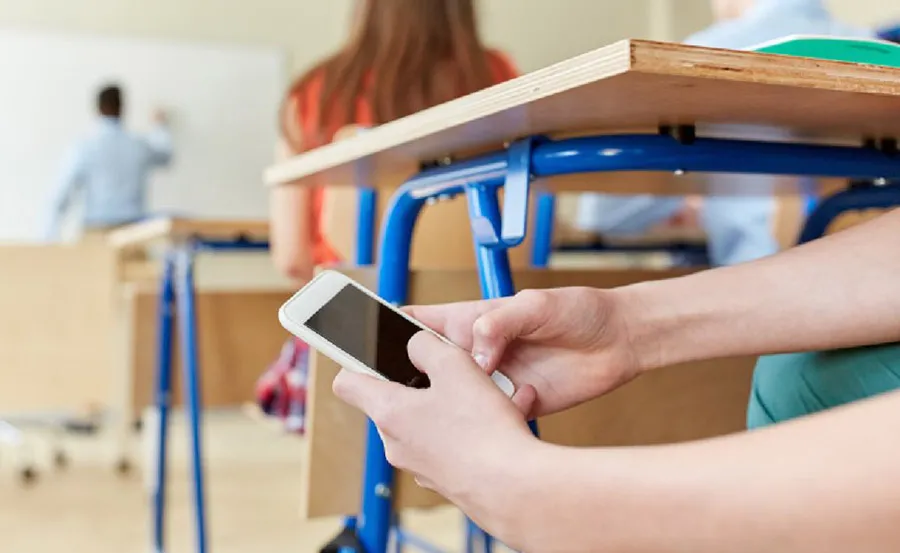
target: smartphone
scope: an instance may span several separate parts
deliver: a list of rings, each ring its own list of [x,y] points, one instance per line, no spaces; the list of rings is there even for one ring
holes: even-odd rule
[[[428,377],[414,366],[408,357],[407,345],[411,338],[423,330],[430,332],[447,343],[456,346],[450,341],[396,308],[345,275],[334,271],[324,271],[318,275],[279,309],[279,320],[284,328],[345,368],[413,388],[423,389],[431,386]],[[494,372],[491,379],[510,398],[515,390],[511,381],[500,372]]]

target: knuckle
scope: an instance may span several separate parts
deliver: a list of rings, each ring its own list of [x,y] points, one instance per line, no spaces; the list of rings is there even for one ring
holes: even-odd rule
[[[480,336],[488,338],[494,337],[497,333],[498,328],[498,324],[493,314],[489,313],[477,319],[474,325],[473,330],[474,333]]]
[[[517,298],[531,308],[539,311],[550,306],[552,303],[552,295],[548,290],[528,289],[518,293]]]

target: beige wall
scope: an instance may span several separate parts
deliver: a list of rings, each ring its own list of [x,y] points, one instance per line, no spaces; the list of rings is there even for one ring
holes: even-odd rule
[[[340,44],[346,30],[352,0],[96,0],[0,0],[0,26],[18,26],[207,41],[216,41],[276,45],[285,48],[291,55],[291,72],[299,71]],[[481,0],[484,33],[488,42],[510,52],[522,70],[532,70],[625,37],[649,37],[678,39],[710,23],[708,0],[669,0],[673,19],[668,31],[650,16],[650,6],[658,6],[667,0]],[[859,24],[873,24],[900,18],[900,5],[883,0],[827,0],[836,13],[847,21]]]
[[[63,0],[0,0],[0,25],[171,38],[183,40],[221,41],[283,46],[291,55],[291,69],[296,72],[335,48],[344,37],[352,0]],[[647,29],[646,0],[587,0],[481,0],[484,34],[491,45],[509,50],[523,70],[531,70],[628,36],[645,36]]]

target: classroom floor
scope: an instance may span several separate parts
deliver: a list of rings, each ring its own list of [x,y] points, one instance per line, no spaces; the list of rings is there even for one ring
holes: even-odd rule
[[[9,455],[0,456],[0,539],[3,552],[56,553],[63,551],[99,553],[146,553],[149,549],[149,502],[140,473],[121,478],[109,468],[110,445],[99,438],[68,438],[66,442],[72,465],[60,473],[43,467],[39,481],[27,488],[21,484],[12,468]],[[274,427],[249,418],[242,412],[212,413],[206,418],[206,431],[210,548],[214,553],[275,552],[315,553],[338,530],[338,520],[300,521],[298,510],[301,487],[300,468],[303,440],[282,434]],[[172,462],[169,520],[169,553],[193,552],[192,513],[186,475],[186,436],[180,417],[176,417],[171,436]],[[461,551],[461,515],[453,508],[406,515],[407,526],[449,552]]]

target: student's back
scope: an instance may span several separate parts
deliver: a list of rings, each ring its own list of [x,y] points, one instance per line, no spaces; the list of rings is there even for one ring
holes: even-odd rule
[[[360,0],[357,6],[355,28],[350,41],[344,48],[315,67],[294,84],[287,95],[282,114],[283,134],[282,155],[293,155],[331,142],[339,131],[349,126],[377,126],[516,77],[515,69],[505,56],[482,45],[478,34],[473,0]],[[272,217],[272,247],[276,265],[289,276],[301,281],[309,278],[315,265],[337,262],[341,258],[326,238],[321,227],[325,191],[321,187],[311,191],[300,187],[287,187],[274,191]],[[348,225],[352,224],[351,214],[347,213]]]
[[[281,156],[297,154],[333,141],[341,131],[353,126],[368,127],[379,125],[516,77],[516,69],[502,53],[483,47],[477,31],[473,0],[360,0],[357,6],[355,30],[351,39],[338,53],[314,67],[291,87],[283,104]],[[312,190],[294,185],[273,190],[271,220],[271,241],[275,265],[285,274],[300,283],[310,277],[314,266],[339,262],[343,252],[352,251],[352,246],[336,247],[323,230],[323,215],[327,182]],[[272,416],[287,418],[289,427],[302,430],[303,392],[275,389],[286,386],[305,387],[307,346],[293,340],[259,383],[259,405]],[[458,243],[474,258],[465,201],[431,207],[418,223],[417,240],[426,237],[440,239],[441,248],[424,248],[430,267],[436,259],[444,268]],[[335,218],[344,231],[357,228],[353,201],[339,201]],[[272,396],[295,398],[278,408]]]

